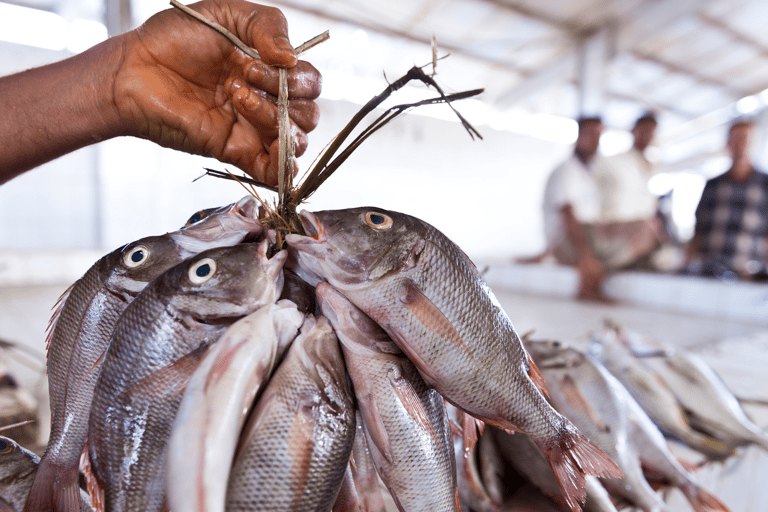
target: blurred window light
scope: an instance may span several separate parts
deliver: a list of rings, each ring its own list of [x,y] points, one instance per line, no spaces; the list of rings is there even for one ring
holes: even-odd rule
[[[532,114],[520,110],[514,109],[503,113],[498,113],[490,117],[489,124],[492,129],[510,132],[559,143],[566,144],[571,144],[575,142],[578,131],[578,126],[576,120],[544,113]]]
[[[674,187],[672,193],[672,218],[681,239],[686,240],[690,239],[693,235],[695,224],[695,212],[705,184],[705,178],[698,173],[690,172],[680,172],[676,174]]]
[[[8,4],[0,2],[0,40],[20,44],[54,50],[62,50],[66,47],[69,25],[66,20],[57,14],[51,12]]]
[[[103,24],[96,21],[81,19],[77,19],[70,23],[58,14],[48,11],[24,7],[0,2],[0,40],[8,42],[57,51],[66,49],[73,53],[78,53],[106,39],[107,35],[107,29]]]
[[[658,173],[651,177],[648,182],[648,188],[651,193],[655,195],[660,196],[667,194],[672,191],[675,185],[675,176],[670,173]]]
[[[67,45],[67,49],[73,53],[79,53],[107,39],[108,35],[107,29],[105,25],[96,21],[80,19],[76,19],[70,25]]]
[[[740,99],[736,103],[736,107],[737,111],[741,114],[748,114],[753,112],[762,106],[763,103],[759,97],[754,95],[750,95]]]
[[[625,130],[610,129],[605,131],[600,138],[600,149],[603,154],[607,156],[610,156],[625,152],[631,148],[633,143],[633,137],[631,133]]]

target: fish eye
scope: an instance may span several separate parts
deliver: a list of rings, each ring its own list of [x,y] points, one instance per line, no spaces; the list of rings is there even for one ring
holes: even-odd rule
[[[205,217],[205,212],[201,210],[193,214],[187,221],[184,226],[184,227],[188,227],[193,224],[197,223]]]
[[[5,439],[0,439],[0,454],[7,453],[13,451],[13,444],[8,441]]]
[[[123,257],[123,263],[129,268],[135,268],[141,265],[149,258],[150,252],[149,248],[144,245],[138,245],[127,252]]]
[[[189,270],[189,278],[192,283],[198,285],[203,284],[213,277],[216,271],[216,264],[214,260],[210,258],[203,258],[192,265]]]
[[[208,217],[218,210],[218,208],[210,208],[195,212],[187,221],[182,228],[186,228],[201,221],[202,220]]]
[[[393,224],[393,219],[389,216],[382,213],[376,212],[368,212],[365,216],[365,220],[369,227],[381,231],[387,230],[391,228]]]

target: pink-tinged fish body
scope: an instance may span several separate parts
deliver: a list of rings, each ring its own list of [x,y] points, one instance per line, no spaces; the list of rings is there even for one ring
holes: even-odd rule
[[[532,437],[550,462],[571,508],[575,510],[584,499],[584,474],[617,475],[621,473],[609,457],[582,435],[570,422],[551,407],[543,394],[544,382],[524,348],[508,317],[468,257],[441,232],[421,220],[396,212],[367,207],[314,213],[301,212],[302,223],[309,236],[287,235],[287,242],[297,262],[292,269],[307,280],[326,280],[382,327],[415,365],[426,381],[452,403],[481,420],[505,429],[523,431]]]
[[[378,325],[326,282],[317,285],[317,296],[324,316],[328,318],[340,340],[346,365],[363,419],[364,429],[378,473],[401,511],[455,511],[459,509],[456,479],[456,472],[450,428],[442,397],[427,385],[414,366]]]
[[[631,438],[630,408],[627,399],[630,395],[622,385],[600,364],[568,345],[557,341],[526,341],[526,345],[550,385],[550,399],[557,409],[568,417],[599,446],[611,455],[623,471],[623,478],[619,480],[613,479],[604,481],[606,488],[630,501],[635,506],[646,512],[670,512],[663,500],[651,487],[644,476],[639,453]]]
[[[224,511],[228,478],[241,429],[245,421],[247,412],[258,393],[265,385],[290,343],[296,336],[304,318],[292,301],[282,300],[275,304],[269,304],[234,323],[208,351],[189,382],[177,414],[169,445],[168,476],[168,497],[171,510]]]
[[[130,302],[148,283],[166,270],[205,249],[236,244],[246,238],[260,234],[263,230],[257,220],[257,204],[249,195],[234,204],[207,212],[205,217],[175,232],[141,239],[126,245],[101,258],[85,274],[65,292],[51,321],[48,338],[48,372],[52,420],[49,442],[40,464],[25,510],[29,512],[60,511],[75,512],[80,510],[78,471],[79,460],[87,437],[88,417],[94,388],[111,334],[118,319]]]
[[[347,380],[344,363],[336,337],[327,319],[308,317],[286,355],[257,402],[244,430],[231,472],[227,493],[226,510],[232,512],[257,510],[330,511],[339,492],[351,453],[355,429],[354,401]]]
[[[287,255],[283,250],[268,260],[266,241],[260,244],[245,244],[205,251],[167,271],[152,282],[127,308],[116,325],[95,390],[89,422],[89,455],[97,486],[102,489],[106,509],[112,511],[149,511],[162,509],[165,499],[165,468],[168,441],[176,412],[184,390],[206,349],[219,338],[226,328],[240,318],[277,299],[282,288],[282,267]]]

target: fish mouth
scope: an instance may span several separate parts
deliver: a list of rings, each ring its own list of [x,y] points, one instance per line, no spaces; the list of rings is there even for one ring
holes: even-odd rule
[[[317,241],[323,240],[326,238],[324,230],[322,225],[317,217],[309,211],[303,210],[299,215],[301,223],[307,237],[311,238]]]
[[[234,214],[238,214],[249,219],[258,219],[258,202],[253,196],[247,195],[242,198],[231,206],[231,212]]]

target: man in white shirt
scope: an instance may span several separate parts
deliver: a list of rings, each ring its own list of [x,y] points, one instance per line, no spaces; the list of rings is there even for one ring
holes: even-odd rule
[[[546,184],[543,204],[545,233],[547,238],[549,252],[561,263],[577,267],[580,278],[578,297],[587,300],[605,300],[601,290],[605,275],[604,264],[595,257],[588,235],[589,226],[598,222],[601,209],[600,194],[594,171],[601,158],[597,152],[603,125],[600,117],[583,117],[578,120],[579,130],[573,153],[569,158],[553,170]]]
[[[637,120],[632,130],[634,140],[633,145],[628,151],[605,159],[605,164],[597,170],[597,178],[603,199],[600,218],[602,223],[627,222],[650,219],[656,216],[658,198],[649,191],[648,182],[654,171],[653,164],[647,159],[645,152],[652,142],[655,135],[657,121],[653,113],[646,113]]]

